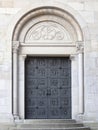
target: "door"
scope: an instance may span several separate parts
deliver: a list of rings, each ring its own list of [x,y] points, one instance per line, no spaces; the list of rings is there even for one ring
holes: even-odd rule
[[[71,63],[69,58],[67,57],[27,57],[25,63],[25,119],[70,119],[71,117]]]

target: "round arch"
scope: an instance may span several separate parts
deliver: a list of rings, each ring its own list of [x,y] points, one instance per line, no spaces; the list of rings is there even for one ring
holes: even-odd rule
[[[34,10],[35,9],[43,7],[47,7],[51,6],[49,7],[54,7],[55,4],[55,7],[63,10],[67,13],[72,17],[73,20],[77,22],[78,26],[80,26],[80,27],[82,34],[84,40],[90,40],[90,36],[88,28],[86,22],[84,20],[76,10],[75,12],[75,10],[64,3],[61,3],[60,0],[54,1],[56,0],[50,0],[49,2],[45,1],[44,2],[40,2],[37,0],[34,2],[34,3],[21,10],[16,14],[8,27],[8,41],[11,41],[12,42],[13,37],[15,29],[17,25],[22,18],[26,16],[25,15]]]
[[[66,11],[57,7],[51,6],[46,6],[44,7],[36,8],[31,10],[24,15],[17,23],[14,29],[13,34],[12,41],[17,41],[21,39],[20,37],[21,33],[22,33],[22,36],[24,32],[24,36],[21,37],[25,37],[26,34],[31,27],[32,26],[35,26],[32,24],[36,24],[44,21],[49,21],[56,22],[60,24],[64,27],[65,27],[66,30],[66,27],[69,33],[73,32],[74,33],[70,35],[75,35],[74,38],[75,36],[74,40],[81,41],[83,41],[83,33],[79,24],[73,16]],[[24,28],[27,28],[23,33],[22,32]],[[28,24],[29,26],[28,27],[24,27],[27,26]],[[33,20],[37,19],[36,20],[36,21]],[[31,26],[30,25],[29,24],[31,23]],[[22,42],[24,42],[23,39]]]
[[[79,61],[79,69],[77,72],[79,75],[79,86],[79,102],[78,106],[79,112],[77,113],[83,113],[83,99],[81,99],[83,96],[83,52],[84,54],[83,46],[90,37],[89,36],[88,30],[86,24],[83,20],[78,13],[71,8],[66,5],[59,2],[61,0],[58,0],[58,2],[53,1],[41,3],[36,3],[26,8],[18,13],[15,17],[8,29],[8,34],[9,40],[12,46],[12,54],[13,70],[12,74],[13,86],[12,84],[13,90],[13,114],[15,118],[15,120],[19,116],[24,119],[24,110],[25,104],[24,99],[24,86],[25,86],[24,82],[25,78],[24,77],[25,73],[24,71],[25,67],[25,62],[24,62],[27,55],[45,55],[52,56],[50,55],[61,56],[70,56],[72,60],[73,58],[72,57],[77,54],[77,50],[79,53],[79,58],[77,62]],[[44,30],[48,29],[47,27],[48,25],[50,33],[52,30],[52,35],[48,34],[50,36],[49,37],[45,39],[45,37],[41,36],[37,36],[39,34],[38,31],[42,31],[44,23],[46,28]],[[23,91],[21,91],[23,96],[19,102],[18,97],[19,86],[23,86],[19,88],[23,90]],[[30,39],[31,34],[33,34],[34,32],[35,34],[36,35],[32,35],[33,39],[32,38]],[[39,44],[38,40],[41,40],[42,44]],[[72,75],[74,78],[73,69],[72,71]],[[38,37],[35,40],[34,37]],[[72,63],[73,61],[72,65],[74,64],[73,60]],[[36,34],[36,30],[37,31],[37,35]],[[57,38],[57,34],[59,34],[58,36]],[[54,49],[52,48],[54,45]],[[61,28],[61,30],[58,29]],[[22,74],[22,76],[19,75]],[[71,81],[74,82],[76,81]]]

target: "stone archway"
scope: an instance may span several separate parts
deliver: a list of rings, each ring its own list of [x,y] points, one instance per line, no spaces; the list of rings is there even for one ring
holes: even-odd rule
[[[77,108],[79,108],[78,114],[79,113],[83,113],[83,104],[84,106],[83,99],[83,43],[84,45],[83,33],[80,26],[74,17],[68,12],[58,7],[49,6],[45,6],[43,7],[35,8],[29,11],[24,15],[21,18],[17,23],[14,29],[13,34],[12,43],[13,41],[13,114],[16,119],[19,115],[19,117],[24,118],[24,110],[25,104],[24,100],[25,94],[24,96],[25,86],[25,70],[24,72],[25,66],[25,60],[26,56],[61,56],[65,57],[68,56],[72,58],[70,59],[73,59],[77,53],[78,50],[78,59],[76,55],[76,61],[72,60],[72,85],[72,89],[74,88],[73,83],[74,85],[76,81],[77,86],[79,84],[79,94],[78,96],[79,100],[79,104],[77,104]],[[78,81],[74,76],[74,68],[76,63],[74,62],[78,62],[78,69],[76,73],[75,74],[79,76],[79,77]],[[72,103],[73,110],[71,111],[74,111],[74,103],[75,101],[72,101],[73,105]],[[73,100],[73,95],[75,95],[72,91],[72,100]],[[78,82],[79,79],[79,83]]]

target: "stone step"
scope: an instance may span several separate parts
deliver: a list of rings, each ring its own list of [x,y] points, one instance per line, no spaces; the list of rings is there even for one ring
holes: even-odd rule
[[[56,123],[76,123],[76,120],[70,119],[34,119],[32,120],[28,119],[23,121],[25,122],[23,123],[27,124],[31,124],[29,123],[34,124],[42,124],[40,123],[44,124],[49,123],[47,124],[51,123],[55,124]]]
[[[16,127],[16,125],[15,124],[11,124],[3,123],[4,124],[0,124],[0,130],[9,130],[9,128]]]
[[[45,123],[47,124],[43,123],[45,124],[22,124],[18,125],[18,128],[33,128],[37,129],[41,128],[41,129],[45,128],[45,129],[49,128],[52,129],[52,128],[56,129],[56,128],[60,129],[61,128],[62,129],[70,127],[83,127],[83,124],[77,123],[53,123],[55,124],[51,123]]]
[[[91,130],[98,130],[98,127],[92,127]]]
[[[9,128],[2,128],[4,127],[0,128],[0,130],[9,130]]]
[[[84,122],[84,126],[86,127],[90,127],[91,129],[92,130],[98,130],[98,122],[94,121],[96,122]]]
[[[86,122],[88,123],[84,122],[85,127],[86,126],[93,127],[98,127],[98,122]]]
[[[49,120],[45,119],[37,119],[39,120],[35,119],[37,120],[25,120],[20,122],[14,123],[12,124],[14,125],[5,124],[1,124],[0,126],[0,130],[90,130],[86,125],[84,128],[84,125],[80,123],[78,123],[74,120],[69,120],[61,119],[63,120],[58,119],[60,120],[52,119],[47,119]]]
[[[0,123],[0,127],[13,127],[17,125],[13,123],[13,124],[4,123]]]
[[[49,128],[51,129],[47,128],[47,129],[46,128],[44,129],[38,128],[40,129],[27,128],[12,128],[8,130],[89,130],[91,130],[87,127],[70,127],[72,128],[67,128],[61,129],[63,128],[59,129],[57,129],[51,128],[53,129]]]

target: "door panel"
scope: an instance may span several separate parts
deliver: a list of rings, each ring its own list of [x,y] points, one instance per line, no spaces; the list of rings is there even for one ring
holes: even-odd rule
[[[67,119],[71,118],[71,76],[71,63],[69,59],[69,58],[56,57],[52,58],[40,57],[27,57],[25,64],[25,118],[28,119]]]

